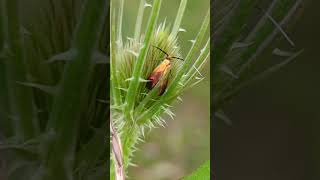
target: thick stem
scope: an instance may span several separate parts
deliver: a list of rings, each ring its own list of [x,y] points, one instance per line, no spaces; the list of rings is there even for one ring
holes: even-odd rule
[[[8,58],[6,62],[6,66],[8,86],[10,109],[10,115],[15,123],[15,133],[19,139],[24,140],[29,139],[33,137],[39,132],[39,128],[37,120],[36,110],[35,106],[33,102],[33,95],[31,89],[18,84],[17,82],[27,82],[27,74],[25,65],[25,61],[23,45],[19,12],[19,1],[15,0],[5,0],[6,13],[6,17],[2,17],[5,19],[4,27],[6,35],[6,39],[8,46],[6,53],[6,55]]]
[[[145,2],[145,0],[140,0],[140,3],[138,11],[136,23],[135,28],[134,39],[138,42],[139,42],[141,29],[143,19],[143,15],[145,7],[144,8]]]
[[[4,7],[3,1],[0,1],[0,120],[1,118],[0,124],[1,130],[0,130],[5,136],[9,136],[12,135],[12,123],[8,117],[8,95],[7,82],[5,60],[3,56],[4,39],[5,37],[3,26],[5,16],[4,11]]]
[[[107,1],[105,0],[87,0],[85,4],[86,5],[81,17],[75,33],[72,48],[75,48],[77,53],[75,57],[69,62],[65,66],[63,77],[57,94],[54,101],[47,128],[47,130],[53,130],[56,136],[48,149],[48,155],[46,165],[48,170],[50,170],[46,179],[58,179],[69,180],[73,179],[73,170],[74,158],[76,147],[76,139],[78,135],[78,129],[80,114],[82,107],[81,105],[84,100],[83,97],[88,88],[90,74],[92,69],[92,55],[95,50],[106,15]]]

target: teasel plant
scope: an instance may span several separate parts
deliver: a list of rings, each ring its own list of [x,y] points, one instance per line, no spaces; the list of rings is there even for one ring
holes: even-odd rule
[[[212,113],[217,120],[224,120],[226,124],[231,125],[231,121],[227,114],[223,111],[226,105],[230,104],[235,96],[249,85],[254,82],[272,74],[295,60],[304,50],[297,48],[292,38],[288,34],[289,28],[299,16],[305,2],[304,0],[261,0],[245,0],[241,1],[235,0],[226,1],[220,0],[216,0],[213,9],[213,27],[212,31],[214,52],[211,73],[211,85],[212,89],[211,100]],[[278,45],[284,41],[286,45]]]
[[[82,179],[105,179],[107,175],[107,166],[109,159],[105,153],[109,151],[107,138],[109,111],[109,82],[108,78],[109,70],[109,45],[108,32],[109,8],[107,0],[59,0],[33,1],[1,0],[0,9],[0,101],[0,129],[1,179],[19,180],[24,179],[61,179],[65,180]]]
[[[188,89],[200,82],[205,78],[200,71],[209,60],[210,50],[209,25],[210,19],[210,11],[208,9],[198,33],[194,35],[195,39],[191,40],[191,45],[190,49],[186,55],[181,54],[180,49],[180,44],[185,42],[179,42],[179,32],[185,30],[180,26],[187,6],[187,0],[181,0],[175,20],[166,20],[159,23],[158,18],[161,11],[161,6],[162,0],[154,0],[152,4],[148,4],[145,0],[141,0],[137,14],[134,31],[132,31],[132,37],[123,37],[122,31],[124,11],[124,0],[117,1],[112,0],[110,14],[111,40],[110,44],[111,50],[110,54],[111,58],[110,64],[111,70],[111,87],[110,91],[111,107],[111,118],[110,122],[111,136],[111,152],[110,156],[112,160],[110,168],[111,179],[124,179],[127,175],[127,168],[134,164],[134,153],[137,149],[138,142],[143,142],[147,130],[151,130],[157,126],[165,126],[166,122],[163,118],[164,113],[170,116],[168,117],[174,118],[175,114],[171,111],[174,102],[181,100],[181,95]],[[163,75],[153,88],[147,88],[147,83],[153,82],[150,76],[154,70],[168,56],[179,58],[170,60],[171,66],[162,70]],[[142,23],[145,18],[149,18],[146,27],[142,27]],[[151,8],[150,14],[145,13],[145,8]],[[172,28],[167,24],[173,24]]]

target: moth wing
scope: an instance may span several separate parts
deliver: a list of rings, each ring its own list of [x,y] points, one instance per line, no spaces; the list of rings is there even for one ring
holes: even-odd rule
[[[167,78],[161,82],[160,86],[160,90],[158,95],[161,96],[165,91],[168,83],[168,79]]]
[[[169,73],[167,72],[171,71],[167,69],[163,72],[163,76],[160,80],[160,90],[158,95],[161,96],[165,91],[168,84],[168,79]]]
[[[166,70],[166,66],[165,68],[163,64],[159,64],[161,65],[158,65],[150,75],[148,78],[149,82],[147,84],[147,88],[150,89],[154,88],[154,87],[159,81],[162,77]]]

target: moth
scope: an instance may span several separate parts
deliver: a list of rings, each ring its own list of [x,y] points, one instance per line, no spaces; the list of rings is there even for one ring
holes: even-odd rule
[[[160,48],[155,46],[152,47],[156,48],[165,54],[164,60],[157,66],[149,76],[147,80],[148,80],[146,87],[150,90],[154,88],[159,82],[160,84],[160,90],[158,94],[160,96],[164,93],[168,84],[168,73],[170,72],[171,62],[174,59],[178,59],[184,61],[184,59],[170,55]]]

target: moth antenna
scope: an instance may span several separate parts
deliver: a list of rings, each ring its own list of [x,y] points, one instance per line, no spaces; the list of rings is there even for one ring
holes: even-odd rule
[[[171,57],[177,59],[184,61],[185,60],[179,57]]]
[[[169,56],[168,53],[167,53],[163,50],[160,48],[156,46],[155,46],[151,45],[156,48],[165,54],[167,55],[165,56]]]

